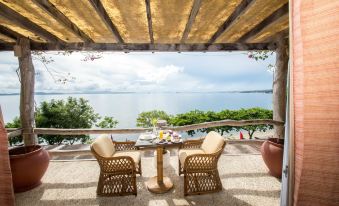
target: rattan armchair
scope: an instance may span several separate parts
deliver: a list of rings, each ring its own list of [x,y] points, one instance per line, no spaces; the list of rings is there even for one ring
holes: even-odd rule
[[[97,189],[97,195],[104,196],[129,195],[137,195],[136,174],[141,174],[141,168],[140,153],[134,146],[136,142],[113,142],[110,138],[105,136],[101,136],[96,139],[91,146],[91,151],[97,160],[100,167],[100,172],[98,184]]]
[[[218,133],[214,132],[210,132],[204,139],[200,140],[193,140],[185,141],[182,145],[179,151],[179,175],[184,174],[184,196],[190,195],[217,192],[222,190],[222,184],[220,180],[219,173],[217,168],[217,164],[221,154],[223,152],[226,142]]]

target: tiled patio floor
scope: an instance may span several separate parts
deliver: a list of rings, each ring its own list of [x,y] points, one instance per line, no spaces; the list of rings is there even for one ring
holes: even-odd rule
[[[51,162],[47,172],[44,177],[42,185],[28,192],[16,194],[16,202],[18,206],[22,205],[25,206],[47,205],[49,206],[60,205],[64,206],[69,205],[126,205],[130,206],[134,205],[143,206],[179,206],[190,205],[197,206],[201,205],[205,206],[212,205],[245,205],[272,206],[279,205],[280,187],[281,185],[279,180],[268,175],[266,168],[260,154],[258,152],[258,144],[246,143],[236,143],[227,145],[224,153],[219,160],[219,170],[223,186],[223,190],[218,193],[184,197],[183,192],[183,176],[178,177],[177,166],[177,156],[171,154],[171,163],[169,167],[165,169],[165,174],[171,178],[174,184],[174,189],[167,193],[160,195],[150,193],[146,188],[145,183],[148,179],[156,174],[156,170],[152,164],[151,152],[145,152],[142,159],[143,177],[137,176],[138,196],[108,197],[105,198],[96,196],[96,188],[99,172],[99,168],[96,161],[83,161]]]

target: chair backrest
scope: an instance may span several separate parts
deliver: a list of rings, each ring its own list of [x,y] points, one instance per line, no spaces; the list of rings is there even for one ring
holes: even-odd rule
[[[115,152],[115,148],[113,143],[111,139],[107,136],[109,135],[100,135],[99,137],[95,139],[93,143],[92,142],[91,147],[99,156],[104,157],[112,157]]]
[[[201,146],[201,149],[204,150],[205,153],[208,154],[214,153],[221,149],[225,143],[225,141],[223,137],[219,134],[216,132],[212,131],[208,133],[203,142]]]

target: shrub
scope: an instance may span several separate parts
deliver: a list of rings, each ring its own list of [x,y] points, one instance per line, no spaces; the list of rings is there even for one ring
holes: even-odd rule
[[[166,120],[168,123],[170,119],[170,117],[166,112],[159,110],[153,110],[151,111],[143,112],[139,114],[136,121],[138,127],[152,127],[153,125],[152,121],[154,121],[154,119],[159,120]]]
[[[95,113],[94,109],[90,105],[88,101],[82,98],[77,99],[70,97],[66,100],[55,100],[53,99],[49,102],[45,101],[40,104],[36,111],[35,117],[36,127],[41,128],[92,128],[94,125],[100,118],[99,114]],[[62,135],[39,135],[39,142],[44,142],[51,145],[64,143],[69,144],[73,144],[76,142],[86,143],[89,139],[89,135],[64,136]],[[96,126],[104,128],[112,128],[116,126],[118,122],[112,117],[104,117]],[[12,122],[7,124],[6,127],[16,127],[20,128],[21,126],[19,118],[16,117]],[[17,138],[11,138],[10,143],[12,145],[23,139]]]

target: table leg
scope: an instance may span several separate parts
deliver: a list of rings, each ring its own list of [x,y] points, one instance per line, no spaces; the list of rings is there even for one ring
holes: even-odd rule
[[[164,177],[163,174],[163,147],[159,146],[158,148],[157,146],[157,176],[153,177],[149,180],[146,182],[148,190],[154,193],[164,193],[169,191],[173,186],[173,184],[169,177]]]

